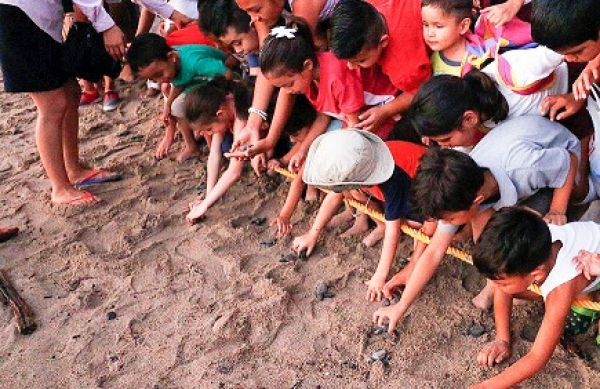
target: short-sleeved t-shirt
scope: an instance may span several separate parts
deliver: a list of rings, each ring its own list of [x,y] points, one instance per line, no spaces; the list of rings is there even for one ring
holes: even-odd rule
[[[319,66],[319,83],[318,92],[311,84],[305,93],[307,98],[317,111],[344,121],[346,114],[350,114],[358,111],[364,106],[364,96],[360,73],[360,71],[348,69],[346,62],[339,59],[330,52],[321,52],[317,54],[317,59]]]
[[[524,200],[543,188],[559,188],[564,185],[570,166],[570,152],[580,159],[580,143],[577,138],[562,125],[540,116],[521,116],[503,122],[483,137],[481,141],[475,146],[470,155],[479,166],[488,168],[498,183],[500,191],[500,199],[491,206],[497,210],[503,207],[515,205],[519,201]]]
[[[574,222],[562,226],[552,225],[548,225],[552,238],[552,242],[560,241],[562,246],[558,252],[554,267],[553,267],[545,280],[540,287],[544,300],[551,291],[557,287],[577,277],[581,273],[577,269],[573,259],[578,254],[580,250],[584,250],[595,253],[600,253],[600,225],[593,222]],[[595,290],[600,282],[600,277],[596,277],[581,293],[585,293]]]
[[[388,75],[392,83],[400,90],[414,94],[425,80],[431,76],[431,66],[422,32],[421,1],[395,0],[366,0],[371,4],[383,15],[388,27],[389,42],[379,61],[384,73]]]
[[[185,45],[173,47],[179,53],[180,67],[178,73],[171,83],[177,87],[185,87],[185,91],[196,85],[203,83],[213,78],[217,75],[225,73],[226,69],[224,62],[227,57],[225,53],[215,48],[204,45]]]
[[[395,165],[394,171],[390,179],[381,184],[363,189],[381,201],[384,201],[384,213],[386,221],[392,221],[408,217],[410,213],[409,205],[411,184],[416,172],[421,157],[427,149],[423,146],[408,142],[402,141],[389,141],[385,143],[389,149],[394,159]]]

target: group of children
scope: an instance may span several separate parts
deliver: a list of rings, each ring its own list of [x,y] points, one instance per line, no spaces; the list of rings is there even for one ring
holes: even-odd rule
[[[384,213],[385,223],[378,221],[362,243],[370,247],[382,240],[381,257],[372,278],[366,282],[368,301],[380,301],[402,290],[398,303],[376,310],[373,321],[393,331],[435,272],[451,243],[459,237],[472,237],[476,243],[473,253],[474,265],[489,281],[472,303],[483,310],[494,306],[496,337],[476,358],[481,365],[492,366],[505,360],[511,355],[510,314],[514,297],[528,298],[527,287],[532,284],[540,286],[546,309],[540,330],[529,353],[498,375],[472,387],[510,387],[534,375],[547,363],[562,335],[569,316],[587,314],[570,308],[576,296],[593,291],[600,282],[600,226],[592,222],[571,222],[567,218],[569,204],[589,203],[600,196],[600,166],[595,165],[594,127],[586,106],[600,75],[600,7],[592,0],[533,0],[510,0],[494,5],[472,0],[327,0],[317,1],[249,0],[199,0],[199,30],[215,44],[168,45],[165,37],[144,33],[134,39],[125,56],[135,74],[169,86],[162,115],[167,129],[155,155],[160,159],[168,153],[178,131],[185,141],[179,160],[200,156],[197,140],[204,137],[209,146],[205,198],[191,204],[187,219],[191,224],[203,220],[209,209],[239,179],[248,158],[257,171],[285,167],[297,174],[282,209],[272,222],[280,238],[290,233],[293,211],[304,194],[316,200],[315,187],[328,190],[310,229],[293,238],[292,250],[311,255],[323,230],[334,224],[354,222],[345,235],[363,234],[371,227],[368,215],[347,208],[336,214],[346,199],[354,199]],[[429,245],[416,241],[409,264],[391,278],[402,223],[412,225],[431,237]],[[530,21],[517,18],[526,7],[531,7]],[[243,76],[235,72],[232,57],[243,64]],[[228,167],[220,175],[223,156],[228,157]]]

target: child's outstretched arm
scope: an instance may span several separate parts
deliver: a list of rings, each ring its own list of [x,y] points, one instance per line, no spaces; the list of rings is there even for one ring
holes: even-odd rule
[[[365,282],[368,288],[366,297],[368,301],[381,301],[384,296],[384,287],[390,269],[394,260],[401,233],[400,228],[403,223],[403,219],[396,219],[398,220],[385,221],[385,231],[383,241],[382,253],[376,270],[370,280]]]
[[[305,250],[307,257],[311,255],[320,233],[331,219],[337,209],[342,202],[344,197],[342,193],[329,192],[325,198],[309,231],[303,235],[295,238],[292,244],[293,250],[299,254]]]
[[[552,290],[548,296],[545,303],[546,309],[542,323],[531,349],[526,355],[501,373],[489,379],[471,387],[471,389],[488,388],[509,388],[538,373],[548,362],[560,340],[571,304],[578,293],[584,286],[581,281],[584,277],[580,276]],[[503,293],[496,288],[494,303],[495,307],[495,315],[497,331],[502,331],[502,333],[498,332],[497,339],[505,341],[509,333],[507,326],[510,315],[510,309],[506,313],[505,300],[514,296],[506,295],[502,297],[501,313],[497,314],[496,302],[500,300],[496,299],[496,293]],[[498,359],[504,360],[502,356],[487,352],[485,347],[477,358],[480,365],[490,367],[496,364]]]
[[[378,309],[373,316],[373,321],[381,327],[388,318],[389,322],[388,332],[392,333],[400,319],[402,318],[410,306],[418,296],[421,291],[432,277],[444,256],[447,249],[451,244],[454,233],[442,231],[438,227],[428,246],[418,260],[410,277],[407,282],[406,287],[399,302],[391,306]]]
[[[208,195],[212,190],[218,181],[219,173],[221,166],[221,146],[224,137],[223,133],[217,132],[208,136],[210,136],[210,150],[207,162],[207,177],[206,181],[207,183],[206,194]]]
[[[563,186],[554,190],[552,202],[551,203],[549,212],[544,216],[544,220],[548,223],[560,225],[563,225],[567,222],[566,213],[571,193],[575,184],[575,178],[577,173],[578,161],[577,157],[573,153],[569,152],[570,160],[570,164],[568,173]]]
[[[600,276],[600,253],[593,253],[585,250],[581,250],[578,254],[573,260],[577,263],[577,269],[590,281],[592,277],[596,277]]]
[[[297,205],[302,195],[305,185],[302,179],[303,167],[293,180],[284,204],[277,217],[273,219],[270,223],[271,226],[276,226],[279,239],[287,235],[291,229],[290,220]]]
[[[303,164],[311,144],[317,137],[325,132],[332,119],[329,116],[319,112],[317,113],[317,117],[310,127],[310,129],[297,151],[295,155],[290,158],[288,169],[293,172],[297,172]]]

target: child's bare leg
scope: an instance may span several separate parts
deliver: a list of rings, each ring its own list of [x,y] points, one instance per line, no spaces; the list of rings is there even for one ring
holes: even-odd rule
[[[181,163],[188,159],[198,157],[201,155],[200,149],[197,144],[192,130],[187,121],[181,118],[177,118],[177,126],[183,137],[184,141],[184,147],[179,153],[176,158],[179,163]]]
[[[384,238],[385,232],[385,223],[375,219],[371,219],[376,223],[376,227],[363,239],[362,243],[367,247],[372,247]]]
[[[478,308],[482,310],[489,310],[493,303],[494,287],[493,283],[487,279],[486,285],[481,291],[478,295],[471,300],[474,305]]]
[[[305,201],[310,202],[318,201],[319,197],[319,190],[315,187],[316,186],[308,185],[306,189]]]
[[[339,236],[343,238],[362,234],[367,231],[368,231],[369,227],[369,221],[368,223],[369,218],[364,212],[357,211],[354,223],[350,228]]]
[[[352,208],[347,204],[345,202],[344,206],[344,210],[340,213],[333,216],[329,223],[327,225],[328,228],[334,228],[349,222],[353,220],[354,216],[354,212]]]

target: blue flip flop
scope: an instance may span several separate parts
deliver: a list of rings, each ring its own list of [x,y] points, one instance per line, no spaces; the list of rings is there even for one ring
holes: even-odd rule
[[[73,184],[77,187],[84,187],[104,183],[118,181],[122,179],[121,174],[117,173],[112,173],[101,169],[97,169],[99,170],[94,170],[87,174],[83,179]],[[104,173],[110,173],[109,175],[99,176]]]

